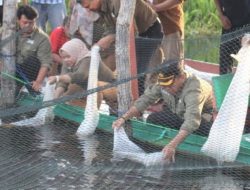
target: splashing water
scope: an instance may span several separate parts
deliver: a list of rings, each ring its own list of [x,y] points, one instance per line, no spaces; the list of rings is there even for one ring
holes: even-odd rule
[[[114,132],[114,144],[113,151],[115,159],[125,159],[123,158],[129,159],[136,162],[144,164],[145,166],[162,165],[167,164],[167,162],[164,158],[164,154],[162,152],[148,153],[147,153],[131,141],[130,141],[125,132],[124,128],[120,128],[122,129],[116,130]]]
[[[52,122],[54,119],[53,106],[49,107],[48,107],[40,109],[38,113],[33,117],[28,119],[26,119],[16,122],[10,123],[17,126],[38,126],[43,125],[47,123]],[[51,85],[47,82],[45,86],[42,90],[42,91],[44,95],[43,100],[43,102],[49,101],[54,99],[55,84]]]

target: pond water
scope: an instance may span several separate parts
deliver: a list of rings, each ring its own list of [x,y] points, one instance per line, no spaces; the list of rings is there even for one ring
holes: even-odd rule
[[[101,189],[106,190],[115,189],[119,190],[128,189],[141,189],[146,190],[157,189],[190,189],[194,190],[225,189],[235,190],[246,189],[250,189],[250,168],[246,167],[218,167],[215,163],[208,160],[195,159],[178,153],[175,163],[165,166],[156,166],[146,167],[140,164],[127,160],[117,160],[113,158],[112,150],[113,144],[113,136],[105,133],[97,133],[91,137],[83,139],[79,139],[75,134],[77,128],[67,123],[58,121],[50,125],[35,127],[21,127],[1,126],[0,131],[0,190],[19,189],[29,189],[68,190],[75,189],[92,190]]]
[[[220,35],[207,36],[201,35],[197,35],[193,36],[186,36],[185,39],[185,58],[202,61],[218,64],[219,60],[219,51],[220,39]]]

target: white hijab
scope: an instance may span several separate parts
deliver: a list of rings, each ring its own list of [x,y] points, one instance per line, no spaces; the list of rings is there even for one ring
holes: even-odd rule
[[[76,59],[76,64],[82,59],[86,57],[90,57],[91,56],[91,52],[89,50],[86,46],[84,42],[79,39],[75,38],[68,41],[60,48],[59,53],[61,54],[62,51],[64,51],[74,58]]]

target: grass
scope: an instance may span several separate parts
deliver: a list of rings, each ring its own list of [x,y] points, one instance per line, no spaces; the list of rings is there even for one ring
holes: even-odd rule
[[[214,2],[214,0],[196,0],[194,1],[185,1],[184,7],[185,15],[185,31],[186,35],[198,35],[196,34],[203,35],[207,35],[211,36],[212,35],[219,34],[221,26],[220,25],[220,21],[218,17]]]
[[[185,15],[184,13],[185,19],[185,57],[191,59],[205,61],[214,63],[218,63],[219,51],[220,35],[221,27],[220,22],[214,2],[214,0],[197,0],[193,1],[187,0],[189,1],[185,1],[184,7]]]

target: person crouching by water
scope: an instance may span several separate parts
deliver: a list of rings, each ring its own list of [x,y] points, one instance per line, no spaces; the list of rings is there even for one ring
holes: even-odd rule
[[[163,148],[163,151],[166,159],[170,161],[174,161],[175,152],[177,147],[187,136],[193,132],[200,135],[207,136],[212,125],[213,119],[212,87],[209,83],[185,71],[182,66],[181,62],[172,60],[162,62],[166,66],[159,72],[157,83],[150,86],[146,89],[144,93],[134,104],[129,110],[113,123],[112,127],[115,129],[121,127],[125,122],[133,117],[141,115],[149,106],[154,104],[157,100],[162,99],[163,103],[162,110],[151,114],[147,118],[146,122],[173,128],[179,130],[178,134]]]
[[[72,39],[64,44],[60,49],[59,52],[63,62],[61,73],[59,76],[52,76],[48,79],[50,84],[58,83],[56,85],[55,95],[54,98],[58,98],[64,95],[68,95],[88,89],[87,88],[91,56],[90,52],[86,46],[84,42],[79,39]],[[104,63],[100,62],[99,67],[98,77],[99,83],[98,81],[98,86],[102,86],[108,83],[105,82],[112,82],[116,79],[113,73]],[[109,99],[105,102],[117,102],[116,95],[116,89],[112,88],[102,92],[98,94],[99,100],[99,107],[103,97]]]

